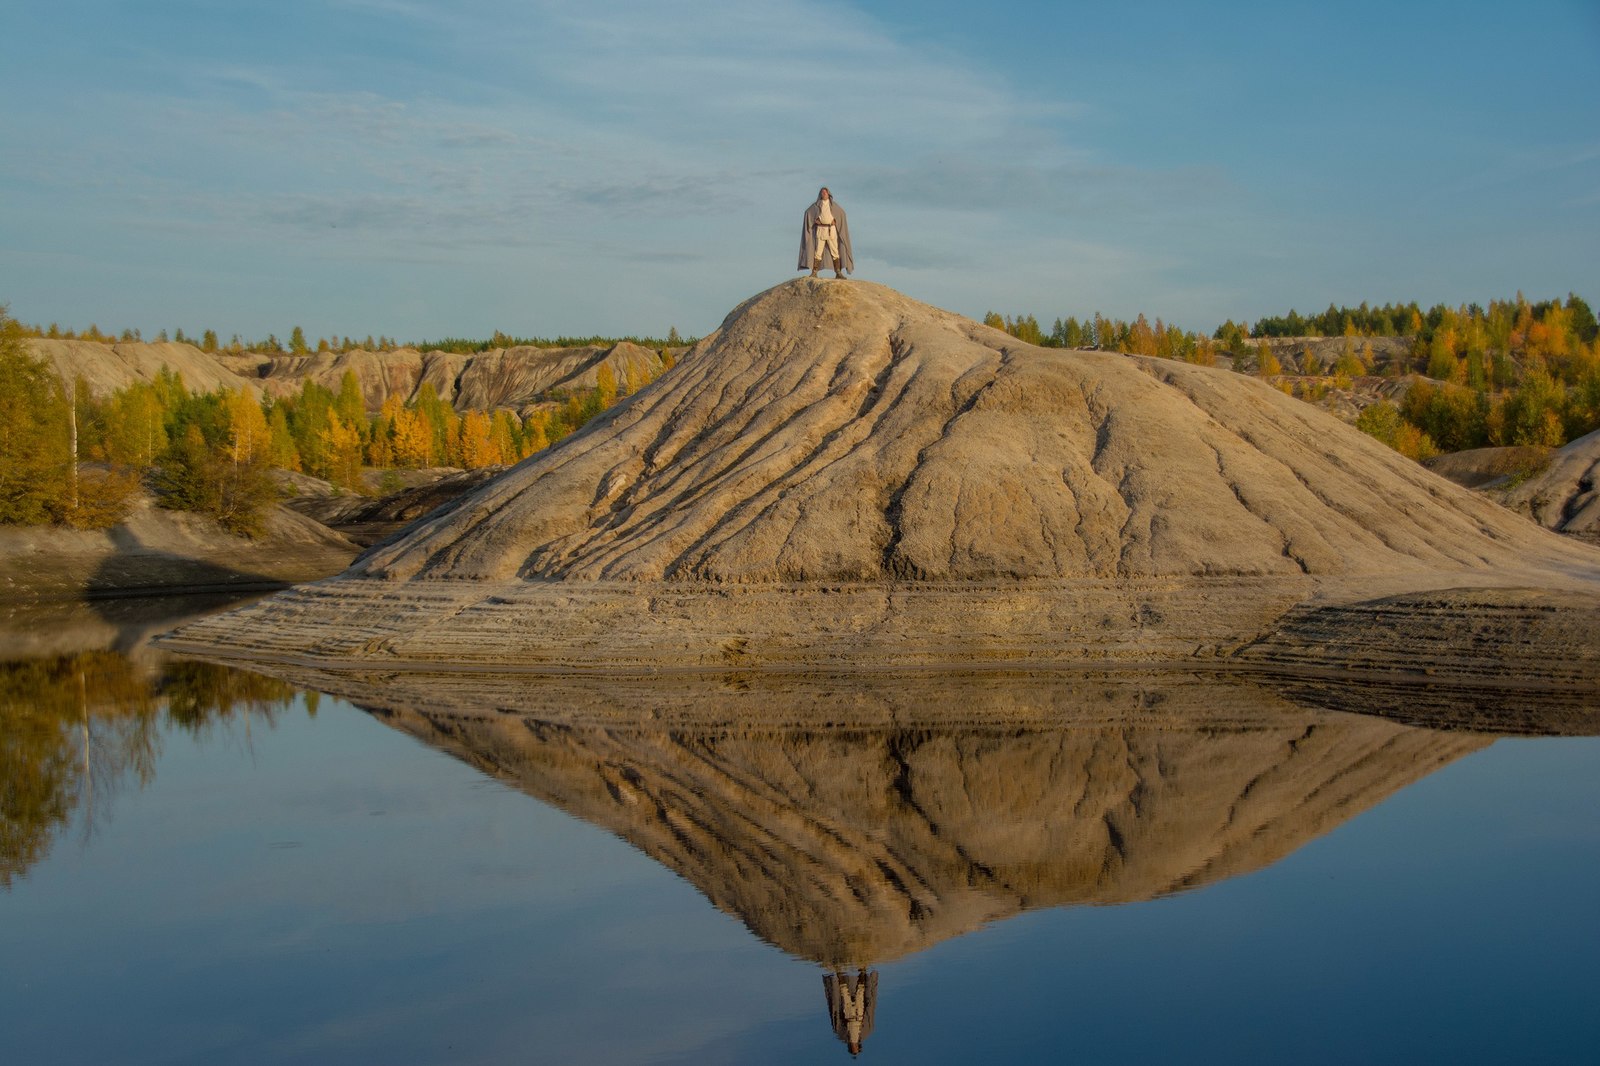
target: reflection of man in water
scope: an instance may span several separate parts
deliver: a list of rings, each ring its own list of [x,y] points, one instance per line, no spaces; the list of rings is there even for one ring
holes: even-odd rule
[[[824,254],[828,255],[837,278],[842,278],[845,271],[853,272],[853,257],[847,220],[844,211],[832,198],[828,187],[822,187],[817,199],[804,214],[798,270],[810,267],[810,276],[815,277],[824,263]]]
[[[840,972],[823,976],[832,1027],[853,1056],[860,1053],[864,1039],[872,1033],[874,1021],[878,973],[862,970],[853,978]]]

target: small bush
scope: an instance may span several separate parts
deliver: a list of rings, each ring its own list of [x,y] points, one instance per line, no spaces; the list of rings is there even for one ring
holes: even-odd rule
[[[77,529],[94,530],[111,528],[125,519],[141,483],[137,471],[113,469],[106,470],[88,469],[79,472],[76,506],[68,508],[64,517],[67,525]]]

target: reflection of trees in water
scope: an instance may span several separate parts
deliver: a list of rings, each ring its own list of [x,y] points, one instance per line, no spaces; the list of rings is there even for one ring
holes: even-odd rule
[[[106,816],[109,801],[125,781],[133,777],[141,787],[153,778],[163,726],[175,726],[196,737],[208,735],[218,724],[260,718],[270,726],[297,691],[285,682],[204,662],[167,662],[154,671],[112,651],[90,651],[73,655],[0,664],[0,878],[5,887],[41,859],[78,811],[85,836],[94,832],[96,818]]]

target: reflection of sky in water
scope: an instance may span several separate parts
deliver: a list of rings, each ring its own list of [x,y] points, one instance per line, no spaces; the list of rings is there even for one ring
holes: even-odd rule
[[[688,885],[613,836],[543,805],[330,699],[314,719],[286,710],[273,727],[234,720],[197,741],[168,730],[153,783],[124,785],[87,847],[74,826],[0,901],[0,1020],[10,1061],[691,1062],[844,1061],[829,1025],[820,969],[764,945]],[[1585,1060],[1600,1032],[1591,998],[1600,978],[1600,740],[1503,740],[1448,766],[1263,870],[1146,904],[1033,911],[881,967],[876,1024],[862,1060],[918,1062],[979,1059],[1401,1061]]]

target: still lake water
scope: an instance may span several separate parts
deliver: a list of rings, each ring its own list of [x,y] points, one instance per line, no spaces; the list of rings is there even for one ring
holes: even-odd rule
[[[659,730],[359,707],[218,667],[91,653],[6,667],[0,730],[5,807],[0,850],[0,1045],[13,1063],[768,1063],[845,1061],[853,1035],[866,1062],[1594,1062],[1600,1041],[1600,739],[1492,737],[1421,730],[1360,716],[1308,711],[1231,719],[1086,720],[1070,727],[893,725],[859,729]]]

